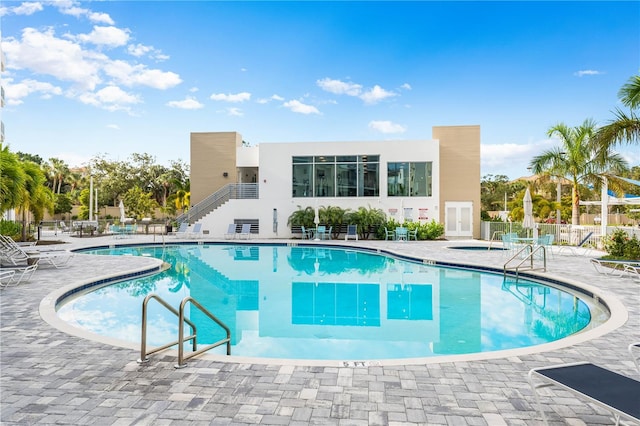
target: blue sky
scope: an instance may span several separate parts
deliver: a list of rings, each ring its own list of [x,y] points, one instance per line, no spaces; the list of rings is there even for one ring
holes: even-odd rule
[[[482,174],[504,174],[513,179],[528,174],[527,165],[533,156],[557,144],[545,136],[549,127],[560,122],[576,127],[589,117],[604,125],[621,106],[616,93],[640,68],[640,2],[305,2],[121,1],[78,2],[70,0],[15,2],[0,2],[2,46],[7,61],[3,79],[6,104],[2,112],[6,138],[11,150],[64,159],[71,166],[83,165],[96,154],[123,161],[134,152],[153,154],[162,165],[175,158],[189,162],[189,132],[237,131],[252,145],[271,142],[430,139],[432,126],[480,124],[482,142]],[[640,165],[640,150],[637,146],[620,149],[631,165]]]

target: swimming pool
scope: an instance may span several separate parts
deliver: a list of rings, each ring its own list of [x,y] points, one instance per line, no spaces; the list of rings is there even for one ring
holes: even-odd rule
[[[62,301],[58,309],[58,317],[74,326],[100,335],[139,343],[142,299],[150,293],[156,293],[176,308],[184,297],[193,297],[227,324],[232,330],[232,355],[253,357],[299,359],[362,360],[411,358],[496,351],[531,346],[554,341],[593,326],[590,302],[567,290],[521,279],[505,278],[500,274],[429,265],[364,251],[311,246],[192,244],[186,245],[123,247],[91,250],[92,254],[151,256],[166,261],[171,267],[160,274],[115,283]],[[149,304],[149,345],[160,345],[176,339],[177,319],[157,305]],[[195,309],[188,314],[198,325],[199,345],[221,339],[222,331],[204,319],[204,315]]]

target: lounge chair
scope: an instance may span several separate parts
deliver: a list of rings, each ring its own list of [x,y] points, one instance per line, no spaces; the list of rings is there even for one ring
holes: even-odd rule
[[[28,281],[38,267],[37,263],[23,267],[3,267],[3,269],[0,273],[0,288],[12,286],[16,286],[23,282]]]
[[[591,250],[585,245],[593,234],[593,232],[589,232],[576,246],[567,245],[563,246],[562,245],[558,251],[558,254],[562,254],[563,252],[568,251],[570,255],[582,255],[586,254]]]
[[[241,239],[244,237],[245,239],[249,239],[250,237],[251,224],[243,224],[241,230],[238,235],[238,238]]]
[[[640,282],[640,263],[625,263],[623,266],[625,275],[629,275],[634,281],[636,281]]]
[[[13,268],[25,267],[42,262],[53,266],[56,268],[61,268],[67,266],[69,261],[73,256],[73,253],[63,250],[39,251],[28,252],[24,250],[16,244],[14,245],[8,244],[4,238],[0,251],[0,264]]]
[[[349,239],[350,238],[355,238],[356,242],[358,240],[357,227],[357,225],[348,225],[347,229],[347,233],[345,235],[345,241]]]
[[[236,228],[237,228],[235,223],[231,223],[233,224],[229,224],[227,231],[224,235],[225,239],[235,239],[236,235]]]
[[[176,232],[174,232],[174,236],[177,238],[182,237],[180,238],[184,238],[188,235],[189,227],[189,226],[188,222],[182,222]]]
[[[60,230],[61,233],[70,233],[71,231],[71,229],[66,225],[64,221],[60,221],[58,224],[58,226]]]
[[[636,343],[632,343],[628,346],[628,350],[635,365],[638,372],[639,374],[640,372],[640,342],[634,342]]]
[[[202,237],[203,236],[202,229],[202,224],[197,222],[189,232],[188,230],[187,237],[197,239]]]
[[[616,419],[616,425],[619,424],[620,418],[625,418],[640,422],[640,381],[631,378],[588,362],[579,362],[531,369],[528,374],[529,382],[534,394],[538,408],[545,424],[548,423],[537,391],[539,388],[556,385],[612,412]],[[533,379],[537,379],[543,383],[535,385]]]

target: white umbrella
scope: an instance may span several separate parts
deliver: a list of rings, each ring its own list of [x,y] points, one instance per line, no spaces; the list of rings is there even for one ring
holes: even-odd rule
[[[122,200],[120,200],[119,208],[120,210],[120,222],[123,223],[124,223],[126,219],[125,214],[125,208],[124,204]]]
[[[535,225],[533,214],[533,204],[531,194],[529,188],[527,188],[523,200],[523,207],[524,211],[523,228],[528,229],[533,229]]]

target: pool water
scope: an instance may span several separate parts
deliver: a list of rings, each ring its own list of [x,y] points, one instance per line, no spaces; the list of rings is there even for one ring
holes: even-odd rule
[[[172,266],[162,273],[112,284],[64,301],[58,309],[58,316],[72,325],[97,334],[132,342],[140,342],[142,300],[150,293],[157,294],[176,308],[185,297],[191,296],[229,326],[232,337],[232,355],[255,357],[336,360],[365,360],[424,357],[483,352],[525,347],[554,341],[580,331],[589,325],[591,318],[589,306],[575,295],[556,288],[521,279],[505,278],[499,274],[421,264],[369,252],[308,246],[203,244],[129,247],[91,250],[92,254],[153,256],[163,260]],[[152,300],[148,307],[148,346],[159,346],[177,339],[177,318]],[[197,324],[199,344],[211,343],[225,337],[224,332],[191,304],[187,316]],[[224,354],[224,346],[211,351]]]

